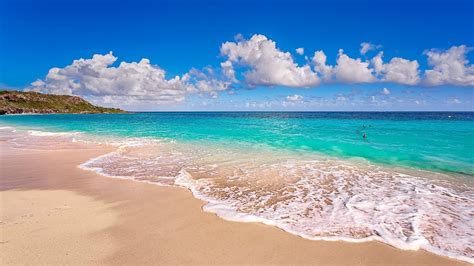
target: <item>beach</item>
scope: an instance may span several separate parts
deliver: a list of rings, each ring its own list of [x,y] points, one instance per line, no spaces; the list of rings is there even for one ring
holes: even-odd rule
[[[423,251],[403,251],[379,242],[350,243],[341,241],[312,241],[288,233],[274,227],[256,223],[228,222],[213,214],[202,211],[203,202],[193,197],[187,189],[176,187],[166,187],[128,180],[108,178],[77,167],[84,162],[114,149],[103,145],[82,144],[68,149],[24,149],[13,147],[11,143],[1,142],[1,148],[1,229],[0,252],[2,256],[2,264],[43,264],[47,263],[96,264],[146,264],[202,264],[217,263],[286,264],[290,263],[363,265],[371,264],[436,265],[461,265],[465,263]]]

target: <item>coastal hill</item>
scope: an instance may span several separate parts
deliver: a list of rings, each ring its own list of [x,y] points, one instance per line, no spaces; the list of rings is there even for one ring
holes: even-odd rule
[[[0,115],[7,114],[38,113],[55,113],[84,114],[107,113],[126,113],[126,111],[114,108],[107,108],[94,105],[83,99],[77,96],[61,95],[44,94],[36,92],[29,92],[6,90],[0,90]]]

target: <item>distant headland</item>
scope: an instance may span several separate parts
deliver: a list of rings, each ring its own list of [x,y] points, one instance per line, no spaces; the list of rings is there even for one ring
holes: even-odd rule
[[[30,91],[28,92],[8,90],[0,90],[0,115],[9,114],[24,114],[28,113],[47,114],[59,113],[70,114],[86,114],[109,113],[127,113],[126,111],[116,108],[107,108],[94,105],[83,99],[76,96],[44,94]]]

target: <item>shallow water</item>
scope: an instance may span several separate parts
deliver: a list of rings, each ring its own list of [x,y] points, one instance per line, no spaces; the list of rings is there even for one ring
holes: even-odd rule
[[[195,196],[208,202],[204,209],[229,220],[263,222],[309,239],[358,241],[377,240],[402,249],[422,249],[474,263],[474,247],[473,117],[471,113],[400,114],[332,113],[328,115],[288,113],[231,113],[225,114],[141,114],[110,116],[74,116],[66,115],[1,117],[0,124],[15,126],[0,128],[0,140],[12,142],[19,148],[72,148],[82,141],[108,144],[118,146],[116,151],[86,162],[80,167],[109,176],[129,179],[162,185],[183,186],[191,190]],[[368,141],[362,140],[361,132],[367,132]]]

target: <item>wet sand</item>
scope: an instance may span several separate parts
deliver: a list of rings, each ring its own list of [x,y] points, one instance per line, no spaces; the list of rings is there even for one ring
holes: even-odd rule
[[[255,223],[241,223],[225,221],[212,214],[201,211],[203,202],[192,197],[191,193],[185,189],[174,187],[164,187],[132,181],[104,177],[92,172],[80,169],[76,166],[91,158],[109,152],[111,148],[99,146],[88,146],[59,150],[27,150],[13,148],[4,142],[0,144],[0,264],[41,264],[50,263],[99,264],[124,264],[147,263],[161,264],[258,263],[287,264],[390,265],[462,265],[466,263],[439,256],[423,251],[403,251],[379,242],[354,243],[305,240],[273,227]]]

